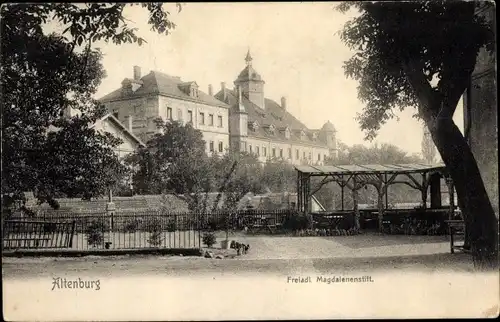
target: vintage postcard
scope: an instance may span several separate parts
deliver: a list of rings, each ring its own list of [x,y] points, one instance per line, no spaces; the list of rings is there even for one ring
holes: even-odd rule
[[[10,4],[1,5],[2,203],[2,267],[4,320],[15,321],[68,321],[358,319],[498,317],[500,301],[498,254],[498,161],[496,55],[496,5],[491,1],[343,2],[64,3]]]

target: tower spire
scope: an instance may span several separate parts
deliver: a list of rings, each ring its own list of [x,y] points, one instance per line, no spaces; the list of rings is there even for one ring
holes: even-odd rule
[[[245,58],[246,64],[249,66],[251,66],[252,62],[252,58],[250,53],[250,49],[248,49],[247,54]]]

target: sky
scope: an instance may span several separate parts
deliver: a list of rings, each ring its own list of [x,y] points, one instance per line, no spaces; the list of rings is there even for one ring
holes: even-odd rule
[[[133,65],[141,66],[142,76],[154,70],[181,77],[183,81],[196,81],[202,91],[208,92],[208,85],[212,83],[215,93],[219,90],[222,82],[232,89],[236,77],[245,66],[245,55],[249,49],[253,58],[253,66],[265,81],[265,96],[279,102],[282,96],[286,97],[288,110],[310,128],[319,128],[329,120],[336,126],[338,139],[347,145],[360,144],[369,145],[376,142],[393,144],[410,153],[420,153],[423,132],[422,123],[412,117],[413,107],[396,114],[399,119],[393,119],[383,126],[375,140],[370,142],[364,140],[364,135],[355,119],[356,114],[362,111],[364,104],[357,99],[357,82],[345,76],[342,68],[343,62],[350,58],[352,53],[341,41],[337,33],[352,16],[343,14],[334,10],[335,3],[187,3],[179,14],[174,3],[163,4],[172,13],[171,18],[177,26],[168,36],[155,34],[147,24],[148,12],[140,7],[127,7],[124,13],[130,25],[138,28],[138,34],[148,42],[140,47],[136,44],[117,45],[100,43],[96,45],[104,54],[103,64],[107,74],[95,97],[99,98],[120,87],[121,81],[125,78],[133,76]],[[463,117],[461,101],[454,119],[458,127],[463,130]]]

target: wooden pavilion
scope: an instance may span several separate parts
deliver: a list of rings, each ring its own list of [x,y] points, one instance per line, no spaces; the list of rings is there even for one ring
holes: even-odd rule
[[[427,165],[421,164],[374,164],[362,165],[352,164],[350,165],[322,166],[303,165],[295,167],[297,174],[298,210],[303,213],[311,213],[311,198],[324,185],[330,182],[335,182],[341,187],[341,209],[334,212],[338,215],[353,213],[357,219],[357,225],[359,225],[358,190],[369,185],[374,186],[377,192],[377,209],[372,210],[377,213],[379,230],[381,229],[384,214],[388,212],[411,212],[413,209],[389,209],[388,196],[387,192],[390,185],[398,183],[405,184],[421,192],[422,203],[418,210],[428,213],[449,213],[448,219],[452,219],[456,209],[453,183],[444,164]],[[441,198],[441,181],[444,177],[446,183],[450,202],[448,206],[443,206]],[[344,197],[346,188],[352,193],[353,209],[345,210],[344,205]],[[317,187],[311,188],[311,177],[318,177],[323,178]],[[430,209],[427,205],[428,188],[430,191]]]

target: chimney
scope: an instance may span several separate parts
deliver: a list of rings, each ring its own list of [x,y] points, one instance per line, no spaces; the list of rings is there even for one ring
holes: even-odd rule
[[[141,78],[141,68],[138,66],[134,66],[133,69],[133,76],[134,80],[140,80]]]
[[[208,87],[208,94],[211,96],[213,96],[213,88],[211,84],[209,84]]]
[[[225,82],[221,82],[221,90],[224,91],[225,91],[226,86],[224,85],[226,85]]]
[[[127,125],[128,129],[132,134],[133,132],[133,116],[131,115],[128,116]]]
[[[286,109],[286,99],[285,97],[281,97],[281,106],[285,111]]]

